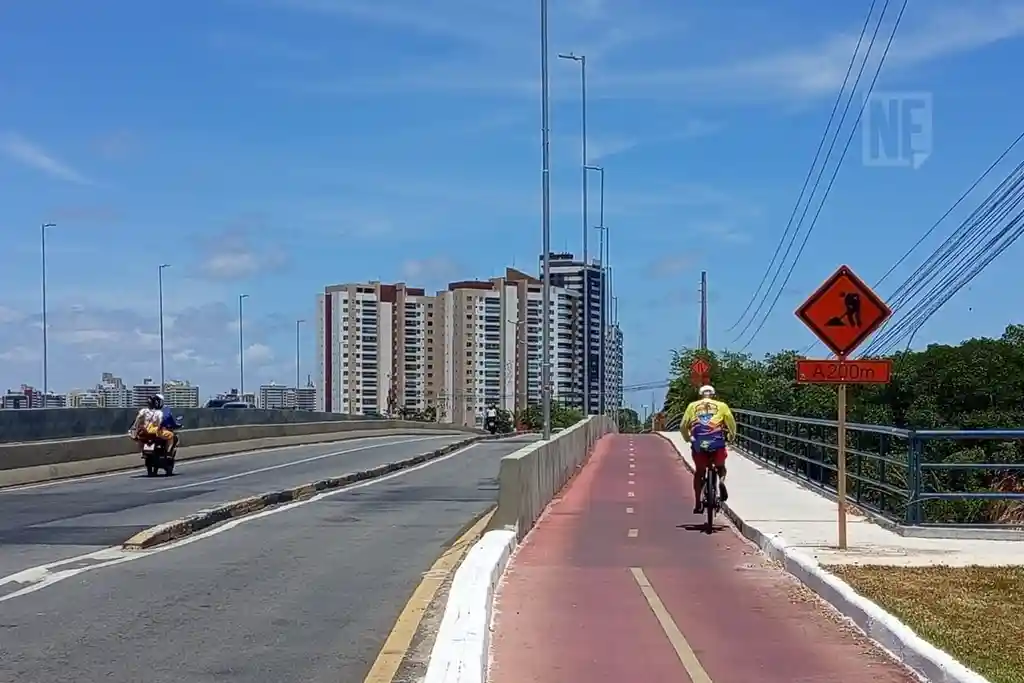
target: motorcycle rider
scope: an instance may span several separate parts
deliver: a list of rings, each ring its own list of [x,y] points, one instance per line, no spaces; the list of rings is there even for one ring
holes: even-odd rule
[[[494,404],[490,404],[486,409],[485,414],[485,424],[488,428],[497,427],[497,409]]]
[[[151,396],[147,399],[147,406],[139,410],[135,421],[129,433],[133,439],[142,444],[150,440],[162,440],[168,443],[168,454],[173,456],[176,451],[179,439],[175,431],[178,426],[178,422],[174,417],[169,408],[165,407],[163,395],[158,393]]]

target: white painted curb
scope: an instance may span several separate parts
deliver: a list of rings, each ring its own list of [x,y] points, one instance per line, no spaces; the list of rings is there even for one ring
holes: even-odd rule
[[[875,603],[860,595],[848,584],[825,570],[812,558],[789,546],[779,534],[768,535],[742,520],[726,502],[722,508],[744,536],[757,545],[767,556],[783,565],[785,569],[851,621],[866,635],[884,648],[900,661],[931,683],[990,683],[988,680],[921,638],[911,629],[894,616]],[[686,466],[692,471],[692,464],[673,441],[663,436],[676,449]]]
[[[456,572],[451,585],[444,615],[430,657],[423,683],[485,683],[488,665],[494,593],[517,542],[515,530],[494,530],[483,535],[470,551]]]

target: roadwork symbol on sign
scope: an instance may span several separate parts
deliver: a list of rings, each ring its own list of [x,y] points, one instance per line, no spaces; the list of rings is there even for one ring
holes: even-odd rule
[[[843,359],[859,346],[891,316],[891,309],[847,266],[843,265],[818,288],[796,312],[797,317],[839,358]]]

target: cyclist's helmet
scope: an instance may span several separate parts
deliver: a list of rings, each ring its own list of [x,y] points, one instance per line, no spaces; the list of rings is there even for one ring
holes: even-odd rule
[[[160,394],[155,394],[148,398],[148,404],[151,409],[159,409],[163,407],[164,401],[164,397]]]
[[[715,396],[716,392],[713,386],[709,385],[705,385],[699,388],[699,394],[701,397],[708,398]]]

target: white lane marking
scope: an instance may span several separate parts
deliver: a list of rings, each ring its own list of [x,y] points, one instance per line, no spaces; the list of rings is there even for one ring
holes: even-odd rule
[[[633,479],[629,479],[628,482],[629,485],[631,486],[635,484],[635,482]]]
[[[628,538],[634,538],[638,537],[638,529],[632,528],[634,529],[629,529],[627,535]]]
[[[635,469],[635,463],[631,462],[630,461],[629,468],[630,469]]]
[[[441,438],[453,438],[449,436],[427,436],[357,447],[323,454],[302,459],[227,475],[180,485],[151,490],[151,493],[165,492],[186,489],[235,479],[247,476],[303,464],[350,453]]]
[[[632,507],[626,507],[626,513],[629,514],[633,514],[634,512],[634,508]]]
[[[680,661],[693,683],[713,683],[710,677],[668,610],[651,584],[642,568],[631,566],[630,571]]]
[[[0,603],[35,592],[64,580],[87,572],[144,558],[170,551],[233,529],[240,525],[358,489],[382,483],[440,463],[468,452],[480,444],[472,444],[466,447],[422,464],[381,477],[334,490],[321,493],[307,499],[274,507],[248,516],[236,518],[221,525],[150,550],[138,551],[125,551],[119,545],[90,553],[34,567],[0,578],[0,586],[15,583],[28,585],[16,591],[0,597]],[[95,560],[98,563],[82,567],[69,566]]]
[[[627,497],[635,497],[635,493],[632,491],[628,491],[627,493]]]
[[[327,441],[309,444],[301,444],[264,449],[258,449],[233,453],[222,455],[196,458],[182,461],[183,462],[208,463],[240,457],[275,453],[285,450],[316,447],[321,446],[326,447],[343,442],[347,443],[381,439],[396,438],[392,435],[361,437],[354,439],[342,439],[333,442]],[[67,478],[53,481],[4,487],[0,487],[0,495],[6,493],[65,485],[72,485],[83,482],[120,476],[138,475],[139,467],[111,472]]]

